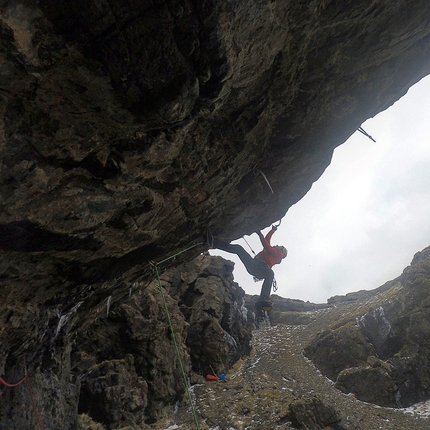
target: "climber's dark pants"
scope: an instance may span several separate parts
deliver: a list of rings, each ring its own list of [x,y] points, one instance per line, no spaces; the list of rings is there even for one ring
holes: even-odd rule
[[[268,267],[265,263],[257,258],[252,258],[240,245],[227,243],[215,238],[214,241],[214,248],[216,248],[231,253],[235,254],[239,257],[249,274],[259,279],[264,279],[260,295],[261,298],[269,298],[274,277],[274,273],[272,269]]]

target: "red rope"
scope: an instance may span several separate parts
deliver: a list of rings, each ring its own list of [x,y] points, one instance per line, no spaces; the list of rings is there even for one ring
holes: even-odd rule
[[[33,393],[28,375],[25,375],[25,378],[27,381],[28,388],[32,402],[36,417],[37,422],[40,430],[43,430],[42,427],[41,421],[39,416],[35,401],[33,394]]]
[[[26,374],[20,381],[14,384],[7,383],[4,379],[0,377],[0,382],[6,386],[7,387],[11,388],[15,387],[19,385],[26,380],[27,382],[28,391],[29,391],[32,403],[36,418],[38,424],[39,430],[43,430],[39,414],[36,405],[33,393],[28,375]]]
[[[4,379],[0,377],[0,382],[4,384],[7,387],[11,388],[15,387],[19,385],[26,379],[27,379],[27,375],[25,375],[20,381],[14,384],[7,383]]]

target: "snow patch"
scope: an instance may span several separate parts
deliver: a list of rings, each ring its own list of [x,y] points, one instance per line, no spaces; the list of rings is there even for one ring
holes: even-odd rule
[[[400,409],[404,412],[404,413],[418,416],[422,418],[430,418],[430,400],[428,400],[428,401],[415,404],[407,408]]]

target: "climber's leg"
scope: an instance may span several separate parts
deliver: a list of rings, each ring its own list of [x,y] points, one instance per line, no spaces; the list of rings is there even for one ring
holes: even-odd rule
[[[242,246],[235,244],[230,244],[214,237],[214,247],[221,250],[231,253],[236,254],[240,259],[244,265],[247,271],[253,276],[259,277],[258,271],[255,266],[255,260],[244,250]]]
[[[267,266],[266,265],[267,269],[265,272],[264,280],[261,291],[260,295],[260,299],[269,299],[273,282],[274,276],[274,271]]]

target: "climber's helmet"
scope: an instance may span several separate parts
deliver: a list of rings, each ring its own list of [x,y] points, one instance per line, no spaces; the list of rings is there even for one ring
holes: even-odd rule
[[[273,246],[278,249],[282,252],[283,256],[284,259],[286,257],[288,253],[287,249],[283,246]]]

